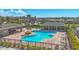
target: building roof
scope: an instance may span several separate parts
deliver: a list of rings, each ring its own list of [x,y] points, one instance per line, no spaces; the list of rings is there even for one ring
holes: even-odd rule
[[[19,24],[1,24],[0,26],[0,30],[7,29],[19,28],[23,27],[25,25]]]
[[[42,25],[44,26],[65,26],[65,23],[61,22],[47,22]]]

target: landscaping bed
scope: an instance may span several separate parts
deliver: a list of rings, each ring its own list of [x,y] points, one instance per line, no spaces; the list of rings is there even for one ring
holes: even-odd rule
[[[70,30],[67,30],[67,32],[71,40],[72,46],[74,50],[79,50],[79,44],[78,40],[75,36],[72,30],[68,29]]]
[[[51,48],[41,47],[37,46],[25,45],[19,44],[8,42],[4,41],[6,42],[0,41],[0,46],[6,47],[7,48],[12,47],[10,48],[15,48],[23,50],[53,50]]]

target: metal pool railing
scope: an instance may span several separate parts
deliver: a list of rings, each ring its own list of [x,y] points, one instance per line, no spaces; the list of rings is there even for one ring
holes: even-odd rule
[[[3,43],[4,41],[7,42],[15,43],[15,44],[28,45],[37,46],[42,47],[54,49],[56,50],[57,49],[58,50],[59,49],[59,45],[51,43],[45,42],[37,42],[33,41],[35,42],[31,41],[33,42],[29,41],[22,40],[12,39],[7,38],[4,38],[0,39]]]

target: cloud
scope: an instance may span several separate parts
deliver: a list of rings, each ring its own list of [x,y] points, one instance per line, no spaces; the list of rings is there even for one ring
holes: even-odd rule
[[[11,15],[9,13],[3,10],[0,10],[0,16],[6,16]]]
[[[6,11],[5,14],[7,16],[12,16],[12,14]]]
[[[10,10],[9,13],[11,13],[15,16],[25,16],[26,14],[27,13],[20,9],[17,10]]]
[[[16,10],[15,9],[13,10],[12,8],[11,10],[7,10],[7,11],[4,10],[0,10],[0,15],[3,16],[13,16],[11,15],[16,16],[23,16],[27,15],[27,13],[20,9]]]
[[[19,9],[18,12],[25,15],[26,14],[23,10]]]
[[[10,11],[13,12],[15,10],[11,9]]]
[[[4,13],[4,10],[0,10],[0,13]]]
[[[0,10],[0,15],[3,15],[4,17],[4,10]]]
[[[17,14],[19,12],[15,11],[13,11]]]

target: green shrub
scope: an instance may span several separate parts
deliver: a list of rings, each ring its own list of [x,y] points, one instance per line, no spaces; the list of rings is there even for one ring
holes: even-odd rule
[[[12,43],[11,46],[13,48],[17,45],[14,43]]]
[[[35,46],[27,45],[27,49],[30,50],[46,50],[46,48],[45,47],[41,47]]]
[[[7,42],[6,48],[7,47],[8,48],[9,46],[10,48],[12,43],[11,42]]]
[[[6,47],[8,43],[9,42],[3,42],[3,46]]]
[[[31,49],[34,50],[39,50],[39,47],[37,46],[32,46]]]
[[[46,48],[45,47],[41,47],[42,50],[46,50]]]
[[[27,50],[31,49],[33,47],[31,45],[27,45]]]
[[[20,46],[20,44],[16,44],[16,46],[14,47],[19,48]]]
[[[25,47],[24,45],[20,45],[19,47],[22,51]]]
[[[1,42],[0,40],[0,46],[4,45],[3,44],[2,40]]]
[[[70,29],[68,29],[67,32],[71,40],[72,44],[74,50],[79,50],[79,44],[78,40],[75,36],[72,30]]]
[[[40,47],[38,46],[26,45],[17,44],[9,42],[4,42],[0,41],[0,46],[3,46],[8,48],[9,47],[22,49],[23,51],[23,49],[32,50],[51,50],[51,48]],[[75,44],[75,42],[73,43]],[[75,46],[75,47],[76,47],[77,46]],[[74,49],[75,49],[75,48],[74,47]]]
[[[51,48],[47,48],[47,50],[53,50]]]

